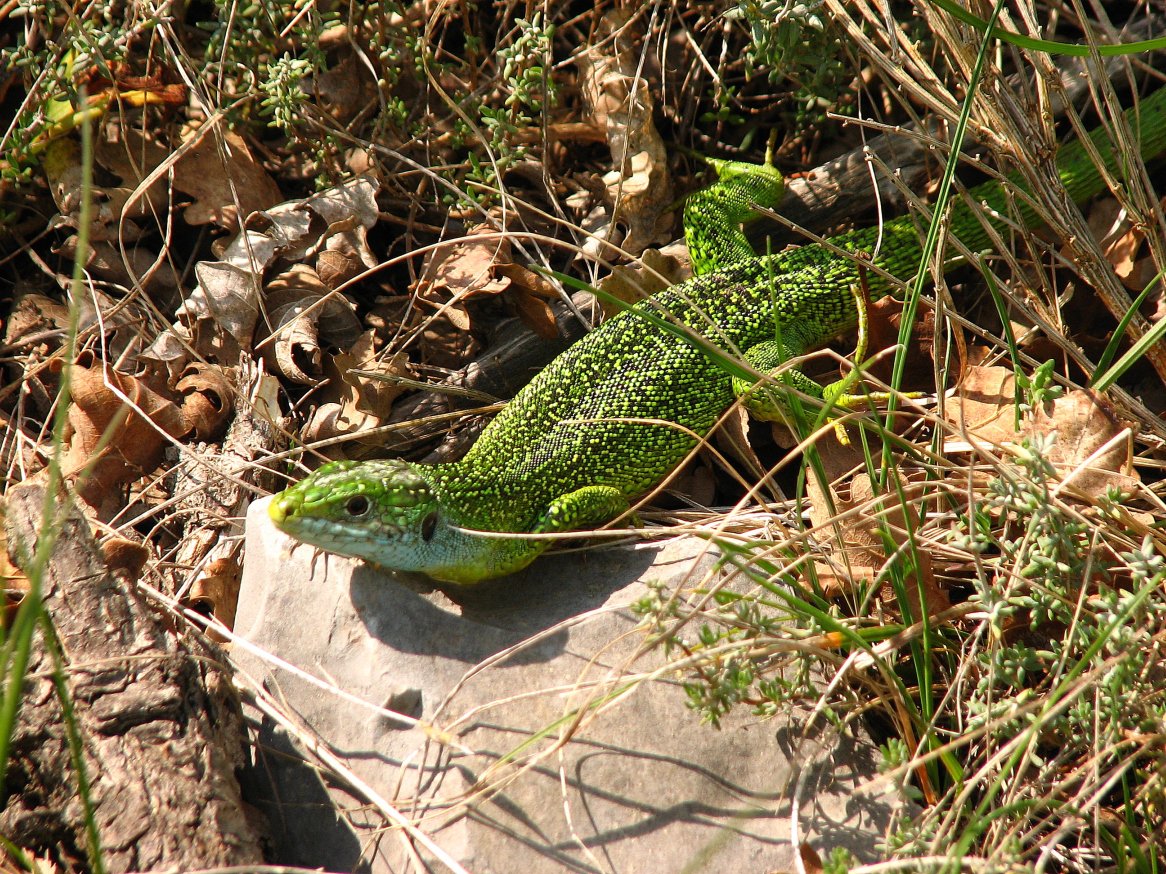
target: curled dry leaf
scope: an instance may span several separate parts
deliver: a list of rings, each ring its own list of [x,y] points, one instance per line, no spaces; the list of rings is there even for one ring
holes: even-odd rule
[[[103,203],[99,213],[99,221],[109,226],[112,235],[108,239],[124,239],[127,220],[146,219],[167,213],[169,206],[168,184],[166,172],[157,172],[171,157],[170,149],[156,142],[152,136],[132,127],[109,127],[106,132],[118,135],[118,141],[100,140],[97,146],[95,160],[118,179],[120,184],[102,186],[101,191]],[[147,188],[138,190],[143,182],[152,175],[156,176]]]
[[[867,308],[868,322],[867,340],[870,360],[864,368],[873,377],[886,383],[891,381],[895,355],[877,353],[892,349],[898,344],[904,303],[888,295],[870,303]],[[905,347],[904,381],[899,384],[902,391],[934,392],[934,373],[935,356],[934,312],[930,307],[917,314],[911,328],[910,339]],[[843,372],[849,370],[849,365],[842,365]]]
[[[103,186],[96,177],[87,180],[83,170],[79,143],[71,138],[54,141],[51,160],[46,160],[44,166],[54,201],[65,223],[74,228],[87,185],[92,187],[93,213],[91,219],[90,236],[93,241],[125,239],[127,233],[134,239],[139,232],[132,220],[168,212],[166,174],[161,174],[144,190],[137,192],[138,185],[168,158],[170,152],[136,130],[103,126],[104,135],[119,134],[122,140],[115,142],[101,138],[95,148],[94,162],[105,172],[99,178],[116,180]]]
[[[188,427],[175,403],[149,388],[142,380],[102,367],[99,362],[89,367],[82,358],[71,369],[71,387],[73,402],[69,409],[68,450],[61,469],[66,478],[73,479],[82,498],[104,516],[120,509],[122,487],[153,472],[161,462],[168,439],[176,439],[187,433]]]
[[[1158,272],[1152,256],[1148,251],[1146,228],[1132,222],[1126,209],[1115,199],[1107,199],[1100,202],[1091,210],[1088,222],[1090,228],[1102,242],[1102,249],[1115,274],[1128,290],[1140,293]],[[1162,205],[1166,208],[1166,199]]]
[[[219,366],[202,362],[194,362],[187,367],[183,377],[176,385],[176,390],[183,395],[181,413],[195,439],[201,441],[208,441],[220,436],[233,411],[234,387],[226,372]]]
[[[235,558],[223,557],[209,563],[191,587],[190,594],[183,602],[183,606],[207,617],[213,616],[229,629],[233,628],[239,593],[241,578],[241,565]],[[221,642],[224,638],[212,630],[210,635]]]
[[[568,197],[564,203],[575,211],[575,222],[586,238],[575,260],[583,263],[608,262],[617,251],[616,247],[622,240],[618,229],[612,223],[605,190],[598,194],[584,189]]]
[[[801,870],[806,874],[824,874],[824,867],[821,858],[815,850],[809,843],[804,842],[799,845],[798,850],[801,861]]]
[[[624,222],[630,230],[623,247],[636,255],[655,242],[664,242],[673,221],[664,215],[674,198],[666,147],[654,125],[652,89],[638,74],[639,66],[638,38],[627,11],[607,12],[600,23],[600,34],[593,47],[579,57],[580,86],[595,124],[605,130],[615,169],[603,177],[616,211],[611,220]]]
[[[424,299],[435,302],[466,299],[475,296],[499,294],[510,286],[510,279],[496,269],[498,265],[511,263],[511,251],[508,239],[490,225],[482,224],[470,229],[465,236],[444,242],[432,249],[426,256],[421,276],[416,287],[417,294]]]
[[[137,129],[115,125],[104,125],[95,149],[94,161],[103,172],[85,178],[77,144],[71,139],[53,143],[51,160],[44,162],[51,190],[61,215],[60,225],[77,228],[83,191],[91,186],[93,209],[88,228],[89,244],[85,266],[95,277],[129,287],[140,285],[152,293],[177,290],[178,276],[172,266],[142,241],[144,234],[138,222],[143,219],[151,223],[169,211],[166,173],[160,171],[170,156],[170,152]],[[76,256],[77,237],[71,236],[53,250],[67,259]],[[172,306],[174,301],[166,300],[164,306]],[[154,176],[149,186],[144,182]]]
[[[480,345],[471,332],[471,319],[463,301],[478,296],[500,294],[511,286],[512,280],[497,269],[499,265],[511,263],[511,252],[508,240],[489,225],[478,225],[462,237],[442,243],[427,255],[421,277],[416,286],[416,299],[423,307],[426,318],[422,333],[424,359],[429,363],[441,367],[455,368],[478,352]]]
[[[58,344],[49,335],[64,331],[70,322],[68,308],[59,302],[40,294],[24,294],[15,304],[9,314],[4,336],[4,344],[11,347],[26,347],[22,351],[31,351],[27,348],[37,344],[37,350],[43,355]]]
[[[312,268],[304,264],[298,264],[270,280],[265,291],[267,311],[274,328],[274,342],[265,343],[264,352],[271,369],[297,385],[314,385],[323,377],[323,346],[347,347],[360,336],[360,324],[353,307],[347,299],[332,292]]]
[[[506,300],[513,308],[522,322],[541,338],[551,340],[557,338],[559,334],[554,312],[548,302],[560,299],[559,288],[542,276],[515,263],[498,264],[498,273],[511,280],[511,285],[505,293]]]
[[[228,364],[236,360],[240,351],[249,350],[259,312],[263,273],[279,258],[294,263],[329,248],[354,252],[369,266],[376,263],[367,243],[367,229],[377,222],[376,182],[368,177],[359,177],[299,201],[290,201],[249,216],[249,227],[232,239],[216,262],[201,262],[194,268],[199,284],[177,310],[178,320],[158,338],[145,355],[164,364],[175,378],[185,365],[190,349]]]
[[[351,387],[351,403],[359,410],[382,420],[389,418],[394,401],[407,389],[397,377],[410,377],[408,354],[400,352],[386,359],[371,356],[371,341],[374,335],[370,330],[365,336],[362,343],[353,348],[351,355],[340,354],[336,356],[336,364],[344,375],[344,382]]]

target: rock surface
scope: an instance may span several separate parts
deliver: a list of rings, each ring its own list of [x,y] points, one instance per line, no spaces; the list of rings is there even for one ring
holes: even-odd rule
[[[470,872],[793,871],[791,809],[796,809],[797,834],[823,856],[840,846],[869,862],[898,802],[892,788],[876,776],[877,753],[868,741],[839,736],[825,724],[806,727],[807,710],[759,721],[743,707],[714,731],[685,706],[684,693],[660,650],[641,651],[645,636],[627,606],[649,593],[648,581],[683,590],[704,582],[714,562],[693,539],[544,557],[520,575],[449,596],[407,576],[400,578],[293,543],[270,526],[263,500],[249,512],[244,578],[235,629],[244,639],[363,700],[426,720],[456,738],[461,750],[429,740],[421,730],[314,686],[236,646],[233,657],[343,761]],[[251,775],[251,799],[269,814],[280,863],[345,871],[443,870],[430,853],[387,825],[334,777],[305,762],[283,730],[260,718],[257,763]]]

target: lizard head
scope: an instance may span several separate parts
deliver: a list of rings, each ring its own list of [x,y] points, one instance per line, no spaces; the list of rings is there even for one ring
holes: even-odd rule
[[[785,187],[783,174],[771,164],[754,164],[745,162],[705,157],[704,160],[716,171],[720,185],[701,193],[726,203],[734,218],[740,221],[748,221],[758,217],[754,203],[779,203],[784,195]]]
[[[273,497],[268,509],[269,517],[281,531],[298,540],[330,552],[359,558],[384,569],[424,573],[438,580],[465,585],[520,570],[545,548],[548,541],[513,539],[462,527],[463,521],[450,514],[442,502],[441,484],[457,465],[422,465],[394,459],[361,462],[343,461],[326,464],[301,481]]]
[[[376,564],[400,570],[429,572],[429,562],[449,536],[450,527],[442,518],[439,503],[427,479],[418,472],[422,468],[396,459],[363,462],[341,461],[326,464],[306,478],[273,497],[268,513],[277,528],[297,539],[331,552],[359,557]]]

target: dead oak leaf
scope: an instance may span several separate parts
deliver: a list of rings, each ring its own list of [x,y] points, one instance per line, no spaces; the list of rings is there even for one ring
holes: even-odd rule
[[[1056,440],[1048,453],[1048,458],[1055,466],[1064,484],[1085,495],[1096,496],[1113,489],[1130,494],[1137,489],[1140,479],[1132,465],[1132,432],[1100,395],[1092,391],[1076,388],[1045,407],[1037,410],[1023,428],[1026,435],[1056,433]]]
[[[616,265],[610,274],[598,283],[600,289],[628,304],[635,304],[656,293],[684,281],[692,275],[686,246],[660,249],[650,248],[643,252],[637,263],[629,265]],[[613,304],[603,303],[606,316],[614,315],[621,309]]]
[[[314,385],[322,378],[324,348],[331,346],[345,348],[361,337],[361,326],[353,305],[348,299],[332,292],[314,268],[306,264],[296,264],[272,278],[264,288],[265,309],[272,327],[272,336],[262,344],[265,357],[272,370],[295,384]]]
[[[511,280],[497,270],[498,265],[511,263],[510,242],[489,225],[479,225],[469,231],[465,236],[439,244],[428,253],[417,287],[418,296],[431,301],[463,300],[473,296],[499,294],[511,285]]]
[[[512,280],[497,268],[512,261],[509,241],[489,225],[481,224],[470,230],[465,236],[439,244],[427,255],[421,277],[416,286],[416,299],[428,312],[421,334],[426,363],[441,367],[456,368],[480,351],[480,344],[471,331],[471,316],[464,303],[474,297],[499,295],[512,286]]]
[[[1015,377],[1011,370],[1001,366],[975,366],[967,369],[957,389],[956,396],[945,408],[950,425],[962,436],[997,446],[1016,439]]]
[[[666,236],[672,222],[667,213],[674,199],[667,149],[654,123],[654,105],[651,88],[642,79],[637,49],[636,24],[627,10],[606,12],[599,24],[599,38],[589,50],[579,56],[580,86],[594,126],[604,128],[614,168],[602,178],[615,208],[614,221],[620,221],[629,228],[624,248],[635,255]]]
[[[807,479],[807,497],[810,519],[818,538],[834,545],[834,562],[816,562],[816,575],[828,596],[839,596],[851,591],[856,581],[878,579],[891,556],[887,550],[884,534],[889,532],[894,542],[905,542],[911,530],[918,530],[921,521],[918,509],[909,503],[905,508],[900,501],[900,493],[910,501],[922,494],[922,484],[906,483],[904,488],[876,495],[869,477],[862,471],[863,453],[857,446],[841,446],[830,433],[816,444],[826,482],[813,475]],[[908,606],[913,620],[938,613],[951,605],[947,593],[938,586],[933,573],[931,556],[923,542],[917,540],[910,556],[912,572],[907,580]],[[890,582],[885,582],[880,592],[882,602],[889,603],[893,596]],[[895,559],[901,561],[909,558],[904,555]]]
[[[328,356],[325,360],[323,386],[316,396],[321,402],[302,431],[301,437],[307,442],[327,441],[337,437],[359,435],[363,432],[373,432],[364,442],[380,447],[384,438],[373,430],[388,421],[394,400],[409,387],[398,377],[411,377],[408,356],[401,351],[384,360],[377,354],[374,347],[376,332],[369,329],[354,343],[350,351]]]
[[[387,358],[379,357],[374,348],[375,331],[369,330],[354,344],[350,352],[336,354],[335,363],[349,389],[345,393],[344,403],[381,420],[388,420],[395,399],[408,388],[398,377],[410,377],[409,359],[406,353],[399,352]]]
[[[88,366],[82,358],[70,370],[70,383],[73,402],[68,411],[68,450],[62,465],[65,478],[75,479],[78,494],[104,517],[120,508],[122,487],[153,472],[161,462],[166,444],[191,430],[179,409],[171,400],[156,392],[140,379],[113,370],[98,363]]]
[[[1141,481],[1132,467],[1129,428],[1098,393],[1082,389],[1074,389],[1025,416],[1018,428],[1014,375],[1007,367],[969,367],[953,401],[946,406],[949,422],[969,439],[993,447],[1017,443],[1033,436],[1055,434],[1056,440],[1048,451],[1048,458],[1056,467],[1063,481],[1078,491],[1090,495],[1100,495],[1110,488],[1132,493]],[[956,447],[950,443],[945,449],[951,451]]]
[[[357,177],[332,188],[295,201],[288,201],[249,216],[246,228],[227,243],[215,249],[220,261],[200,261],[194,269],[199,284],[177,309],[177,322],[159,336],[143,356],[165,365],[175,377],[189,360],[191,350],[226,363],[236,361],[241,351],[250,350],[254,328],[261,309],[261,292],[265,271],[279,259],[296,264],[328,248],[354,255],[370,267],[376,261],[367,244],[367,231],[378,219],[375,196],[380,185],[370,177]]]
[[[1151,255],[1142,253],[1147,237],[1147,227],[1132,223],[1127,210],[1115,200],[1106,200],[1096,205],[1091,212],[1088,221],[1090,228],[1102,242],[1102,249],[1115,274],[1127,289],[1136,292],[1142,291],[1157,272]]]
[[[185,133],[188,146],[174,166],[174,184],[177,189],[193,197],[195,201],[183,211],[186,221],[195,226],[213,224],[230,229],[238,228],[241,218],[253,212],[273,206],[283,199],[277,184],[252,154],[244,139],[236,133],[205,125]]]
[[[196,440],[207,441],[219,436],[225,428],[234,412],[234,401],[236,392],[231,375],[223,368],[218,365],[202,362],[192,362],[174,388],[183,395],[182,416],[189,426]]]
[[[242,569],[240,563],[234,558],[223,557],[215,560],[205,567],[190,589],[190,594],[182,602],[183,606],[205,616],[217,618],[227,629],[232,629],[238,602]],[[223,641],[224,637],[212,628],[208,631],[214,640]]]

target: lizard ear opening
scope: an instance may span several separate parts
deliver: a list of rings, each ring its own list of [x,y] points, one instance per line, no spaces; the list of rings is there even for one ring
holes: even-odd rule
[[[435,511],[428,514],[423,520],[421,530],[421,534],[423,541],[427,542],[431,540],[434,535],[436,528],[439,514]]]

